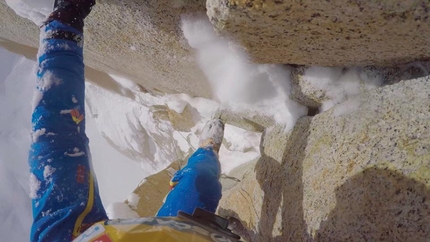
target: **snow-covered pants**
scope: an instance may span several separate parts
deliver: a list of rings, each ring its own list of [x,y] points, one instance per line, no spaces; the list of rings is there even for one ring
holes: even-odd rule
[[[90,161],[89,142],[85,132],[85,105],[84,101],[85,85],[82,40],[82,34],[72,28],[57,21],[53,21],[41,29],[41,41],[38,59],[39,65],[37,84],[37,89],[34,96],[34,109],[32,119],[32,143],[29,156],[31,193],[33,213],[33,223],[31,233],[31,241],[70,241],[77,236],[87,227],[99,221],[107,219],[106,213],[102,205],[94,175],[92,171]],[[71,36],[75,37],[71,40],[67,40]]]
[[[32,143],[29,156],[31,193],[33,214],[33,222],[31,232],[31,241],[70,241],[96,222],[107,220],[106,213],[102,205],[98,190],[97,183],[91,165],[91,158],[88,139],[85,133],[85,110],[84,97],[85,93],[82,33],[57,21],[53,21],[42,28],[41,33],[41,40],[38,60],[39,64],[37,87],[34,97],[34,109],[32,119]],[[159,216],[176,216],[179,209],[191,214],[195,207],[201,207],[214,212],[221,196],[221,186],[218,180],[220,173],[218,158],[211,148],[199,148],[189,160],[187,166],[177,172],[172,182],[177,183],[176,187],[170,192],[165,203],[159,211]]]

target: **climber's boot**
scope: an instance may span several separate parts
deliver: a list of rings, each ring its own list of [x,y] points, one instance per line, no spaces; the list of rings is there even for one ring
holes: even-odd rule
[[[55,20],[57,20],[64,24],[66,24],[76,29],[82,33],[84,25],[84,20],[88,15],[91,12],[92,8],[95,4],[95,0],[55,0],[54,5],[53,11],[45,22],[45,25]]]
[[[218,153],[221,146],[224,134],[224,123],[220,120],[222,119],[213,119],[209,121],[208,121],[204,127],[200,135],[199,143],[199,147],[203,148],[211,146],[216,153]]]

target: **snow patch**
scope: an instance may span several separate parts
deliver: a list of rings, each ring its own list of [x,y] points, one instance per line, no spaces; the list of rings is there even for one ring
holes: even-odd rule
[[[30,191],[29,195],[31,199],[35,199],[39,197],[37,193],[40,188],[41,183],[33,173],[31,173],[30,176],[29,183]]]
[[[46,130],[47,129],[44,128],[36,130],[32,133],[32,139],[34,143],[38,141],[39,137],[45,134]]]
[[[52,86],[53,85],[60,85],[62,82],[62,80],[54,75],[52,72],[48,71],[46,71],[43,76],[39,79],[37,81],[37,88],[42,91],[46,91],[50,89]]]
[[[61,109],[60,114],[70,114],[72,110],[62,110]]]
[[[139,215],[134,211],[126,204],[122,202],[118,202],[108,205],[106,208],[106,212],[110,220],[111,219],[126,219],[139,218]]]
[[[341,68],[337,68],[314,66],[306,69],[302,78],[316,88],[324,91],[328,99],[321,104],[320,111],[325,111],[335,106],[334,113],[335,116],[351,113],[358,109],[361,102],[358,96],[365,91],[378,87],[382,84],[382,77],[375,72],[368,70],[363,71],[357,68],[351,68],[343,71]]]
[[[48,165],[46,166],[45,166],[44,170],[43,175],[45,179],[45,180],[49,177],[54,173],[56,169]]]
[[[177,99],[169,99],[166,103],[167,106],[171,109],[178,113],[182,113],[187,105],[188,103],[185,101],[175,98]]]
[[[74,153],[71,153],[65,152],[65,155],[71,157],[79,157],[85,155],[85,152],[81,151],[77,148],[75,147],[73,150]]]
[[[131,193],[127,199],[128,203],[129,206],[134,209],[137,209],[137,206],[139,202],[140,198],[140,196],[139,195],[135,193]]]
[[[47,17],[52,11],[53,7],[53,0],[36,0],[38,1],[32,0],[6,0],[6,3],[20,16],[28,19],[32,21],[37,25],[40,26]]]

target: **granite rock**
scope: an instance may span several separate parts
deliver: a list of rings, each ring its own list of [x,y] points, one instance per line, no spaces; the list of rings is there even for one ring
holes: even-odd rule
[[[356,98],[360,103],[359,108],[353,112],[335,117],[333,109],[310,118],[306,117],[299,120],[294,129],[287,133],[279,126],[266,131],[264,136],[261,150],[262,154],[255,167],[239,184],[224,193],[219,209],[220,215],[237,217],[242,223],[234,229],[246,239],[252,241],[422,241],[430,237],[430,162],[430,109],[430,98],[429,77],[401,82],[369,91]]]
[[[130,208],[134,211],[141,217],[151,217],[155,215],[163,203],[163,200],[170,190],[169,186],[169,182],[175,171],[181,169],[179,164],[183,161],[176,161],[171,163],[167,168],[155,174],[145,178],[133,192],[135,194],[140,197],[140,198],[136,206]],[[126,199],[125,203],[128,204],[129,203]]]
[[[223,120],[223,122],[227,123],[234,126],[247,130],[257,132],[263,132],[266,127],[270,127],[274,125],[275,121],[272,117],[266,116],[259,114],[254,111],[246,110],[231,110],[226,108],[224,109],[218,109],[214,116],[219,118]]]
[[[280,0],[276,1],[252,0],[207,0],[207,13],[211,21],[221,34],[236,41],[246,51],[253,61],[260,63],[278,63],[308,65],[335,66],[365,66],[369,65],[388,66],[429,58],[430,54],[429,38],[430,34],[429,2],[424,0],[404,1],[400,0],[390,1],[348,1],[344,0],[316,1],[309,0],[297,1]]]

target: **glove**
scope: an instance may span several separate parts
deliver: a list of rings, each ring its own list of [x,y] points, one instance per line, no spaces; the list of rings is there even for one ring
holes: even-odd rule
[[[82,33],[84,25],[84,20],[88,15],[91,12],[92,8],[95,4],[95,0],[55,0],[53,12],[50,15],[45,23],[46,24],[55,20],[57,20],[72,27],[76,29]]]

